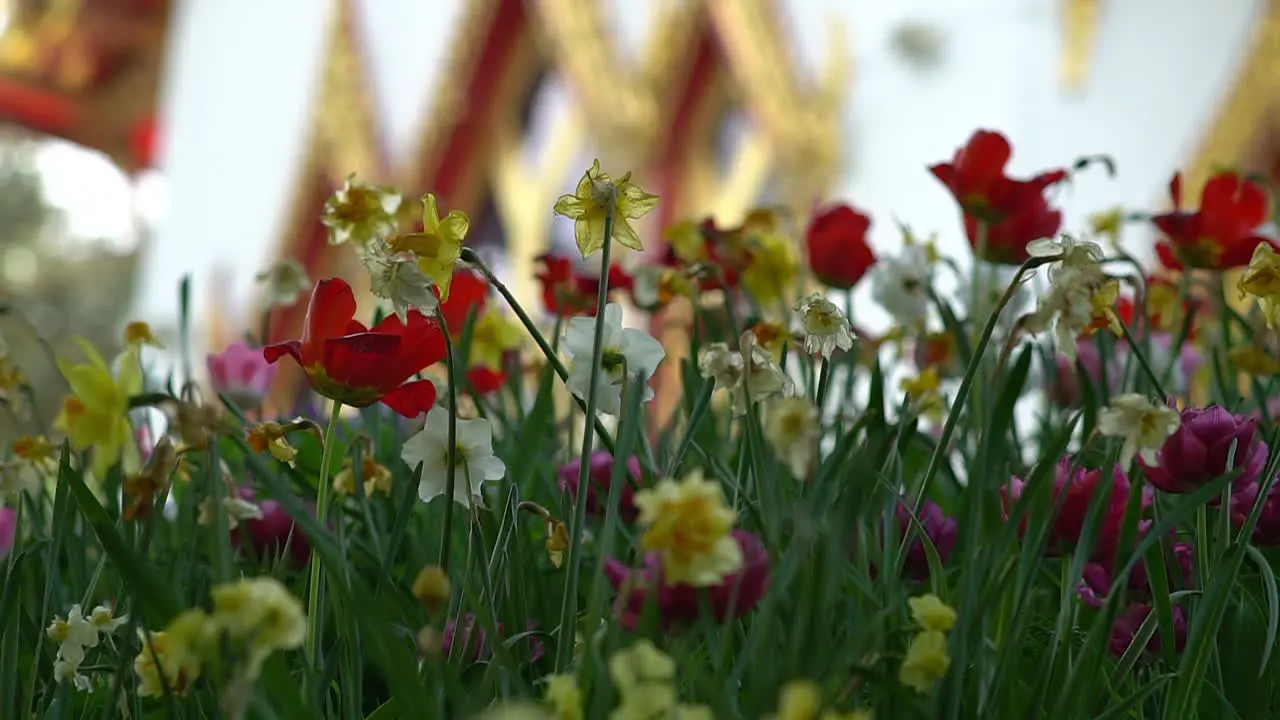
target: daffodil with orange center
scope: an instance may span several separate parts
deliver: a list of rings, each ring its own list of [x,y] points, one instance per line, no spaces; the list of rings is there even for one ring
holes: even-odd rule
[[[54,426],[68,435],[72,448],[77,451],[96,449],[92,473],[100,479],[119,461],[126,444],[133,440],[128,415],[130,397],[141,392],[143,383],[140,365],[135,351],[127,350],[118,361],[118,371],[114,373],[94,347],[82,339],[76,339],[88,359],[88,363],[72,364],[60,358],[57,363],[72,392]]]
[[[686,584],[696,586],[710,586],[722,581],[724,577],[738,570],[744,564],[741,548],[731,535],[738,514],[727,505],[720,484],[704,478],[699,470],[680,481],[665,479],[651,489],[642,490],[635,495],[635,503],[640,512],[639,523],[648,526],[640,542],[642,551],[660,553],[665,581],[672,584]]]

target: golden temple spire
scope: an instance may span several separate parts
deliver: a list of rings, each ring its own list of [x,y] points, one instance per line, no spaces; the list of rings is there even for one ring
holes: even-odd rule
[[[1063,25],[1064,31],[1061,62],[1061,82],[1064,89],[1075,92],[1082,89],[1089,76],[1098,35],[1102,0],[1063,0]]]

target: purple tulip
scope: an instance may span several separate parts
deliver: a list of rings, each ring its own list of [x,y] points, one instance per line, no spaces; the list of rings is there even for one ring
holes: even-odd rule
[[[0,509],[0,559],[5,558],[11,551],[16,540],[16,535],[18,520],[18,512],[12,508],[5,507]]]
[[[1110,650],[1117,657],[1123,656],[1136,637],[1142,625],[1153,610],[1151,604],[1141,603],[1133,603],[1118,615],[1113,626],[1110,641]],[[1175,649],[1179,654],[1184,649],[1187,639],[1187,626],[1186,617],[1181,607],[1174,604],[1172,611],[1174,627]],[[1161,631],[1157,629],[1142,652],[1142,656],[1149,659],[1161,652]]]
[[[1280,547],[1280,482],[1272,485],[1266,498],[1259,518],[1252,535],[1253,542],[1261,546]],[[1231,520],[1236,527],[1241,527],[1246,521],[1257,499],[1260,486],[1260,479],[1236,491],[1232,497]]]
[[[589,471],[589,485],[587,495],[587,513],[594,516],[604,516],[612,482],[614,459],[608,451],[594,451],[591,456]],[[640,484],[641,471],[638,459],[632,456],[626,463],[632,479],[627,481],[625,475],[619,498],[619,516],[625,522],[634,522],[639,513],[634,501],[636,489]],[[576,501],[581,463],[581,458],[575,458],[561,467],[558,472],[560,488]]]
[[[303,568],[309,563],[311,549],[309,539],[304,530],[296,525],[293,519],[278,501],[270,499],[257,501],[255,492],[250,488],[240,488],[237,492],[242,499],[256,503],[262,512],[263,518],[246,520],[241,523],[259,557],[275,557],[288,545],[289,551],[288,559],[295,568]],[[231,532],[232,545],[238,547],[244,536],[239,528]]]
[[[953,551],[958,537],[958,524],[956,520],[945,515],[943,508],[933,501],[926,498],[918,520],[923,532],[933,545],[941,562],[945,564]],[[907,549],[903,567],[903,574],[910,579],[926,579],[931,575],[924,543],[919,533],[916,533]],[[895,502],[896,523],[899,540],[905,538],[911,526],[911,513],[906,503]]]
[[[767,591],[771,581],[770,558],[759,536],[743,530],[734,530],[732,534],[742,550],[743,566],[737,571],[727,576],[718,584],[705,588],[682,584],[667,584],[662,577],[661,556],[656,553],[647,554],[643,568],[630,568],[613,559],[606,560],[605,573],[619,595],[617,605],[619,620],[623,627],[633,630],[638,624],[652,591],[656,591],[656,605],[665,626],[700,618],[699,592],[707,591],[712,614],[719,621],[739,617],[753,610]]]
[[[1052,375],[1047,378],[1047,390],[1050,400],[1061,407],[1070,408],[1080,407],[1083,403],[1083,390],[1080,385],[1075,362],[1064,355],[1059,354],[1055,358],[1055,364]],[[1095,340],[1090,337],[1079,338],[1077,345],[1077,360],[1095,386],[1101,383],[1103,363],[1100,351]],[[1123,367],[1113,357],[1107,368],[1107,378],[1108,384],[1113,392],[1119,389],[1121,385]]]
[[[472,660],[478,661],[487,660],[493,651],[487,644],[488,637],[485,628],[477,626],[478,619],[474,612],[466,612],[460,618],[453,618],[447,621],[441,638],[441,649],[448,656],[452,651],[454,642],[459,639],[462,643],[460,653],[469,653]],[[546,655],[546,644],[538,637],[530,635],[528,639],[531,654],[530,661],[534,663]],[[526,623],[526,631],[537,630],[537,623],[531,620]],[[500,622],[495,625],[501,639],[504,632],[503,626]],[[459,638],[459,624],[461,624],[461,637]]]
[[[1101,608],[1112,591],[1114,582],[1115,562],[1095,562],[1086,563],[1078,590],[1078,594],[1085,603],[1096,608]],[[1127,585],[1129,600],[1149,601],[1153,593],[1145,563],[1140,562],[1135,565],[1129,575]],[[1184,581],[1190,581],[1192,571],[1193,547],[1187,543],[1175,543],[1174,554]],[[1177,573],[1171,565],[1166,568],[1169,588],[1179,589]]]
[[[1235,415],[1217,405],[1202,409],[1189,407],[1181,412],[1181,425],[1168,439],[1158,453],[1157,463],[1154,467],[1142,463],[1151,484],[1164,492],[1179,494],[1192,492],[1229,471],[1228,461],[1234,444],[1234,467],[1242,469],[1233,487],[1240,488],[1256,481],[1268,457],[1268,448],[1257,429],[1257,421],[1241,415]]]

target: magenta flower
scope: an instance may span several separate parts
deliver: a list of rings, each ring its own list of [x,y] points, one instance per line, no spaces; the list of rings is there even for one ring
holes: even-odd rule
[[[211,354],[207,356],[207,365],[214,391],[227,396],[241,408],[250,409],[256,408],[268,394],[278,368],[265,360],[261,348],[254,348],[243,341],[228,346],[221,354]]]
[[[477,661],[487,660],[492,655],[492,649],[487,643],[488,639],[486,630],[478,624],[478,619],[474,612],[466,612],[461,617],[461,635],[459,639],[459,618],[452,618],[447,621],[441,637],[443,652],[447,655],[451,654],[455,640],[460,640],[462,644],[460,649],[461,657]],[[535,636],[529,636],[529,646],[531,653],[530,662],[536,662],[546,655],[546,647],[544,642]],[[530,619],[526,624],[526,631],[537,630],[537,623]],[[498,622],[496,626],[500,639],[504,632],[502,622]]]
[[[589,471],[590,482],[587,494],[587,513],[596,516],[604,516],[611,486],[614,458],[608,451],[594,451],[591,456]],[[635,490],[639,485],[641,472],[638,460],[633,457],[628,459],[627,466],[631,476],[631,481],[625,482],[621,490],[619,502],[619,517],[625,522],[632,523],[639,514],[634,502]],[[581,458],[575,458],[561,467],[558,472],[560,488],[576,501],[577,497]]]
[[[1076,364],[1064,355],[1055,355],[1055,364],[1051,376],[1047,378],[1047,392],[1051,401],[1060,407],[1069,408],[1080,407],[1083,403],[1083,390],[1080,385]],[[1101,383],[1103,365],[1100,351],[1095,340],[1091,337],[1079,338],[1077,345],[1077,357],[1080,365],[1095,386]],[[1123,366],[1117,363],[1114,357],[1107,369],[1107,381],[1112,391],[1118,390],[1121,385]]]
[[[1113,626],[1110,641],[1110,650],[1117,657],[1122,656],[1133,642],[1146,618],[1153,610],[1152,605],[1145,603],[1134,603],[1118,615]],[[1176,651],[1180,653],[1185,647],[1187,639],[1187,624],[1185,614],[1180,606],[1173,605],[1174,634]],[[1161,632],[1158,627],[1143,651],[1143,658],[1151,658],[1162,651]]]
[[[16,535],[18,520],[18,512],[12,508],[5,507],[0,509],[0,559],[6,558],[12,550],[16,540]]]
[[[1232,485],[1237,488],[1244,487],[1257,479],[1268,457],[1268,448],[1257,429],[1257,421],[1240,415],[1235,415],[1217,405],[1205,409],[1187,408],[1181,412],[1181,425],[1168,439],[1158,453],[1158,464],[1152,467],[1142,463],[1150,484],[1167,493],[1190,493],[1228,472],[1228,463],[1234,443],[1234,467],[1241,469],[1241,474]]]
[[[955,519],[946,516],[942,508],[932,500],[926,499],[918,519],[924,533],[932,543],[942,563],[946,563],[956,545],[958,534],[958,525]],[[929,577],[930,571],[925,546],[920,534],[916,534],[907,549],[903,567],[903,575],[913,579],[925,579]],[[902,502],[895,502],[896,523],[899,541],[906,536],[911,524],[911,517],[909,507]]]
[[[1265,500],[1261,513],[1252,535],[1253,542],[1261,546],[1280,547],[1280,483],[1274,483]],[[1245,487],[1235,491],[1232,497],[1231,521],[1238,528],[1244,525],[1257,499],[1260,488],[1260,481],[1256,480]]]
[[[1096,608],[1101,608],[1113,589],[1116,558],[1104,562],[1095,561],[1086,564],[1078,590],[1078,594],[1086,604]],[[1129,600],[1150,601],[1153,592],[1145,563],[1139,562],[1133,568],[1129,576],[1127,586]],[[1192,578],[1193,547],[1188,543],[1175,543],[1174,554],[1184,582]],[[1171,566],[1166,569],[1170,589],[1180,589],[1177,571]]]
[[[605,573],[619,595],[616,605],[620,623],[628,630],[637,626],[652,592],[656,590],[656,606],[665,626],[697,619],[700,615],[699,592],[706,589],[712,614],[719,621],[740,617],[754,609],[767,591],[771,581],[770,558],[759,536],[743,530],[733,530],[733,536],[742,550],[744,561],[743,567],[714,586],[702,588],[681,584],[668,584],[662,579],[661,558],[657,553],[647,554],[643,568],[630,568],[613,559],[606,560]]]
[[[296,525],[293,519],[278,501],[270,499],[257,501],[255,492],[249,488],[240,488],[237,492],[241,498],[257,504],[262,511],[263,517],[259,519],[249,519],[241,522],[241,527],[231,532],[232,545],[238,547],[246,533],[258,557],[276,557],[288,546],[288,558],[294,567],[301,568],[308,564],[311,550],[309,539],[304,530]]]
[[[1112,488],[1107,507],[1103,511],[1102,523],[1094,549],[1094,557],[1107,558],[1114,554],[1121,532],[1131,484],[1121,467],[1117,464],[1109,474],[1103,470],[1078,467],[1072,470],[1072,456],[1063,456],[1056,468],[1052,501],[1056,504],[1061,500],[1060,512],[1052,519],[1046,551],[1049,555],[1068,554],[1079,542],[1093,495],[1106,483],[1110,483]],[[1006,518],[1012,511],[1026,484],[1022,478],[1014,477],[1010,485],[1000,489]],[[1148,508],[1154,499],[1150,489],[1144,487],[1142,493],[1142,509]],[[1025,534],[1025,518],[1021,530]]]

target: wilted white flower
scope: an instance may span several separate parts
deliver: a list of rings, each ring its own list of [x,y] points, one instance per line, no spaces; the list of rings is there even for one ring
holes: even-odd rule
[[[1036,311],[1026,317],[1025,325],[1031,332],[1042,332],[1053,324],[1059,352],[1071,360],[1076,356],[1076,339],[1091,328],[1106,324],[1118,333],[1122,331],[1114,307],[1120,292],[1119,281],[1108,276],[1100,263],[1101,249],[1094,243],[1076,243],[1066,236],[1060,242],[1040,241],[1035,251],[1046,257],[1061,254],[1062,260],[1049,266],[1050,288],[1041,298]]]
[[[469,420],[457,419],[456,424],[454,500],[465,507],[481,504],[483,482],[499,480],[505,475],[505,463],[492,452],[492,427],[488,419],[478,418]],[[448,444],[450,414],[447,409],[436,406],[429,411],[423,429],[404,443],[401,458],[411,468],[423,465],[418,494],[422,502],[428,502],[446,493],[448,480]]]
[[[848,321],[843,312],[822,293],[813,293],[800,300],[795,309],[799,316],[805,336],[805,348],[808,353],[825,357],[830,357],[836,349],[849,350],[853,343],[853,334]]]
[[[735,414],[742,415],[748,411],[748,396],[751,403],[760,402],[776,395],[790,395],[795,385],[766,349],[760,345],[754,333],[748,330],[741,336],[738,350],[732,350],[724,343],[711,343],[700,352],[698,362],[700,374],[705,378],[714,379],[717,389],[730,389]]]
[[[422,270],[416,256],[407,252],[395,252],[387,242],[379,238],[370,241],[358,256],[370,275],[370,291],[376,296],[390,301],[396,314],[403,322],[407,322],[407,312],[411,307],[428,314],[434,314],[439,306],[439,301],[433,290],[433,281]]]
[[[255,276],[256,280],[265,287],[267,308],[285,307],[292,306],[305,293],[312,288],[312,284],[301,264],[291,259],[283,259],[275,263],[266,270]]]
[[[644,377],[650,379],[665,356],[665,349],[658,341],[643,331],[622,326],[622,307],[615,303],[609,303],[600,321],[604,323],[601,364],[596,393],[596,408],[603,413],[616,415],[620,412],[624,382],[629,378]],[[571,364],[567,385],[569,390],[579,398],[586,399],[591,380],[596,317],[576,317],[571,320],[565,336],[565,347],[570,357]],[[642,400],[648,402],[655,394],[647,382]]]
[[[1158,465],[1158,452],[1167,440],[1180,426],[1180,415],[1175,409],[1154,402],[1145,395],[1130,393],[1113,397],[1111,404],[1099,413],[1097,426],[1100,434],[1124,438],[1119,464],[1126,467],[1136,455],[1140,455],[1144,463],[1150,466]]]
[[[240,522],[247,520],[260,520],[264,517],[263,512],[257,504],[239,497],[224,497],[220,503],[227,515],[227,526],[229,530],[234,530],[239,527]],[[211,527],[217,522],[213,512],[215,505],[213,497],[206,497],[198,507],[197,524],[207,527]]]

